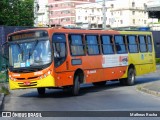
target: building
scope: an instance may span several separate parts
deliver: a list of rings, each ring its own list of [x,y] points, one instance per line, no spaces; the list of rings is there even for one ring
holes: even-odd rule
[[[146,7],[145,0],[107,0],[105,4],[106,6],[106,25],[107,27],[116,28],[120,28],[133,29],[139,27],[147,27],[148,25],[148,14],[146,10]],[[82,5],[77,5],[76,8],[76,22],[78,26],[94,28],[98,28],[102,27],[103,20],[102,9],[102,3],[92,3],[88,4]]]
[[[48,20],[49,18],[48,23],[48,25],[51,26],[61,25],[64,26],[75,26],[75,6],[81,4],[95,2],[95,0],[48,0]]]
[[[81,5],[77,5],[76,8],[76,22],[77,26],[85,28],[102,28],[103,20],[103,16],[102,12],[103,14],[102,9],[103,11],[102,3],[100,2],[98,3],[90,3]],[[107,17],[106,18],[106,25],[110,25],[109,21],[110,15],[111,17],[110,11],[106,9],[105,12]]]
[[[147,5],[147,10],[149,14],[149,19],[150,17],[149,21],[149,25],[151,28],[151,30],[155,30],[158,31],[159,30],[160,32],[160,1],[158,0],[148,0]]]
[[[48,12],[46,8],[46,7],[48,4],[48,0],[35,0],[35,4],[34,2],[35,6],[34,4],[35,8],[35,26],[38,27],[46,27],[48,24],[48,20],[49,22],[48,17]]]
[[[112,18],[114,22],[113,21],[111,25],[112,27],[113,28],[122,28],[133,29],[139,27],[147,27],[148,25],[148,14],[146,10],[146,4],[144,0],[118,0],[114,1],[111,5],[111,11],[110,9],[112,17]]]

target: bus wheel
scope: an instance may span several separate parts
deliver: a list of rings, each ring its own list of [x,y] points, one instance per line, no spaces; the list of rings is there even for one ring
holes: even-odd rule
[[[79,94],[80,86],[79,76],[75,76],[74,83],[72,87],[72,94],[75,96]]]
[[[44,95],[45,93],[45,88],[37,88],[38,94],[40,95]]]
[[[126,80],[126,85],[130,86],[134,85],[135,81],[135,70],[132,68],[131,67],[128,71],[128,76]]]
[[[106,81],[102,81],[101,82],[97,82],[91,83],[95,86],[105,86],[106,85]]]

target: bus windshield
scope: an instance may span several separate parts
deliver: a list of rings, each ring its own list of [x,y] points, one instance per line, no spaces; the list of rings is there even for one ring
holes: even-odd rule
[[[27,68],[39,66],[40,67],[47,64],[51,63],[51,49],[49,40],[34,40],[30,41],[26,41],[28,42],[22,41],[18,41],[10,42],[9,45],[9,63],[11,68]]]

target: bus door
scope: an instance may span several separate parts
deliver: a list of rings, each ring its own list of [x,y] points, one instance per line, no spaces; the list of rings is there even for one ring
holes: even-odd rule
[[[65,34],[60,33],[57,33],[53,34],[52,40],[53,48],[54,56],[54,60],[55,72],[59,72],[66,71],[67,67],[66,66],[66,62],[65,62],[67,55],[66,42],[66,38]]]

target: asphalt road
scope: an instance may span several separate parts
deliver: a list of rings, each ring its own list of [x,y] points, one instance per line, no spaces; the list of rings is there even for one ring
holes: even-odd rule
[[[137,84],[138,85],[156,81],[160,79],[159,71],[157,71],[157,72],[139,77],[137,77],[137,80],[136,85],[132,86],[122,86],[117,82],[108,82],[106,86],[104,87],[95,87],[90,84],[86,85],[82,85],[81,88],[80,95],[75,97],[70,94],[70,92],[59,90],[51,90],[53,89],[47,90],[47,91],[46,95],[42,97],[38,95],[36,89],[32,89],[18,90],[11,91],[11,94],[5,97],[3,108],[3,111],[159,111],[160,109],[160,98],[144,93],[141,92],[136,89]],[[61,117],[56,119],[61,120]],[[120,119],[121,118],[116,118],[116,120]],[[123,120],[127,119],[128,118],[124,118]],[[93,119],[91,118],[86,118],[89,119]]]

